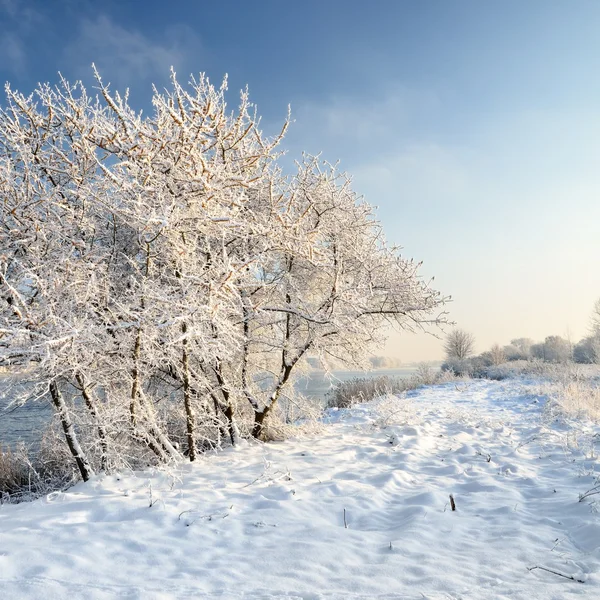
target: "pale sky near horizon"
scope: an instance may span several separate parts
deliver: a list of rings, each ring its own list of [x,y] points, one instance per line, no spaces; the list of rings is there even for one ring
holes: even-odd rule
[[[281,124],[290,103],[295,121],[285,143],[290,161],[305,150],[340,164],[354,176],[355,189],[376,207],[389,241],[404,247],[404,254],[423,262],[422,275],[435,278],[434,286],[454,299],[447,307],[450,319],[476,336],[478,352],[516,337],[570,336],[575,342],[585,335],[593,303],[600,295],[600,134],[600,2],[542,0],[490,2],[471,0],[374,1],[367,5],[356,0],[226,2],[105,0],[0,0],[0,79],[27,93],[40,81],[55,81],[59,70],[69,79],[89,79],[91,62],[97,63],[105,81],[132,89],[132,101],[142,108],[153,81],[162,86],[173,64],[182,78],[193,72],[206,71],[215,82],[229,72],[232,104],[237,90],[247,84],[267,130]],[[427,335],[393,335],[385,352],[407,362],[442,358],[441,342]]]

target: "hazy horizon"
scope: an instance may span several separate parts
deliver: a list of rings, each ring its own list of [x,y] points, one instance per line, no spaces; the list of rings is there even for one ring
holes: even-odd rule
[[[447,307],[450,319],[476,336],[476,352],[521,336],[540,341],[550,334],[578,340],[586,335],[592,306],[600,294],[599,254],[600,191],[599,46],[600,4],[586,0],[575,4],[552,1],[485,3],[473,1],[375,2],[368,8],[356,1],[305,2],[298,6],[269,0],[254,6],[229,1],[211,5],[187,1],[164,3],[148,0],[142,12],[134,3],[53,1],[0,0],[0,78],[28,95],[39,81],[56,82],[58,70],[68,79],[90,79],[92,61],[115,88],[131,87],[133,101],[145,109],[151,81],[164,86],[172,64],[183,81],[188,73],[206,71],[215,82],[229,72],[231,106],[235,105],[238,90],[247,84],[267,132],[281,125],[290,102],[294,120],[285,144],[291,162],[304,150],[341,164],[353,177],[355,189],[374,205],[390,242],[403,246],[405,255],[423,263],[422,276],[436,278],[432,286],[454,299]],[[382,353],[409,362],[441,359],[443,342],[426,334],[393,336]]]

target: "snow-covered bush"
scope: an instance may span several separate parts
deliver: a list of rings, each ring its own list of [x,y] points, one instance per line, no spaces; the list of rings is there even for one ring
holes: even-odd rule
[[[561,413],[568,416],[578,418],[588,418],[595,421],[600,421],[600,383],[596,380],[585,378],[578,379],[559,379],[550,381],[542,387],[542,391],[549,399],[547,410],[551,410],[554,414],[557,410]]]
[[[367,402],[382,396],[399,394],[428,385],[433,385],[458,380],[453,372],[437,370],[428,365],[422,364],[412,376],[406,378],[385,376],[380,376],[356,378],[338,384],[327,394],[326,401],[327,408],[347,408],[360,403]]]
[[[440,382],[443,376],[439,368],[434,368],[431,364],[425,363],[420,363],[417,367],[416,373],[411,377],[418,381],[419,381],[421,385],[433,385]]]
[[[373,377],[358,377],[338,384],[326,394],[326,404],[328,408],[349,408],[356,404],[367,402],[373,399],[384,395],[401,393],[407,389],[407,380],[398,377],[380,376]]]
[[[0,503],[10,501],[11,496],[20,492],[27,487],[29,479],[30,471],[27,466],[27,455],[23,445],[14,450],[0,447]]]
[[[13,448],[0,448],[0,502],[8,502],[13,503],[32,500],[56,490],[65,489],[78,480],[79,476],[68,447],[63,437],[59,437],[51,425],[42,432],[40,441],[35,448],[28,447],[22,443]]]
[[[600,362],[600,334],[596,333],[581,340],[573,347],[573,361],[580,364],[596,364]]]
[[[447,359],[441,366],[441,370],[452,374],[458,377],[469,377],[474,376],[476,366],[472,359],[467,358],[463,359]]]

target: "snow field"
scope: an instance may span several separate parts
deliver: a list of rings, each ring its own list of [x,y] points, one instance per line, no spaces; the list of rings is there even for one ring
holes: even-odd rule
[[[330,414],[323,436],[269,444],[247,444],[166,472],[105,476],[30,504],[6,505],[0,508],[0,597],[13,599],[102,599],[241,598],[325,600],[342,599],[549,599],[600,597],[600,519],[592,502],[578,502],[578,494],[592,487],[596,478],[595,429],[590,423],[569,423],[548,413],[534,388],[515,381],[449,384],[413,391],[404,398],[391,398]],[[450,510],[449,493],[456,499],[457,512]]]

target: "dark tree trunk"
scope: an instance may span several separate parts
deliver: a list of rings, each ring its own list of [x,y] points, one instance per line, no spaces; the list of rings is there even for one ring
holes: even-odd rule
[[[189,458],[193,462],[196,458],[195,414],[192,405],[192,393],[190,383],[189,369],[188,342],[187,338],[184,338],[182,343],[183,347],[182,354],[183,380],[184,405],[186,416],[187,437]],[[187,332],[187,323],[182,323],[182,332],[185,336]]]
[[[75,430],[72,423],[66,403],[55,381],[52,381],[49,386],[50,395],[54,406],[60,419],[68,446],[75,460],[83,480],[87,481],[95,474],[79,443]]]
[[[85,378],[79,372],[76,376],[77,382],[81,390],[82,396],[86,405],[97,425],[98,435],[100,441],[101,455],[101,470],[105,471],[107,467],[107,458],[108,450],[106,429],[100,420],[95,403],[90,394],[86,385]]]
[[[221,370],[221,366],[220,359],[217,359],[216,365],[213,368],[219,386],[224,399],[225,407],[224,414],[227,420],[227,425],[230,438],[232,445],[236,446],[236,430],[234,420],[234,411],[230,399],[230,393],[226,386]]]
[[[229,434],[232,445],[236,446],[236,437],[234,419],[234,415],[233,408],[229,403],[224,412],[227,419],[227,423],[228,429]]]
[[[132,426],[136,428],[136,421],[137,417],[136,412],[136,405],[138,401],[138,398],[140,383],[139,362],[141,350],[141,330],[138,329],[135,342],[133,356],[132,381],[132,385],[130,401],[130,415]]]
[[[252,431],[252,436],[256,439],[261,439],[263,434],[264,421],[269,411],[266,408],[261,411],[255,411],[254,416],[254,423]]]

